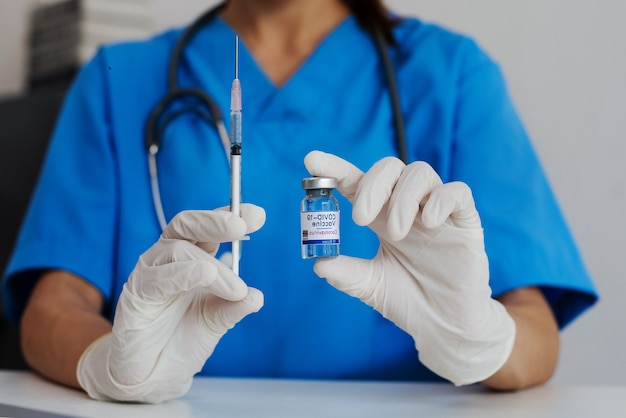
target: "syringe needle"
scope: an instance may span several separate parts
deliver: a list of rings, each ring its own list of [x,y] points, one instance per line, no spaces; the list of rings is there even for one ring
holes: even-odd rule
[[[239,53],[239,39],[236,35],[235,44],[235,77],[232,83],[231,91],[230,122],[230,171],[231,200],[230,208],[231,212],[240,215],[241,192],[241,150],[242,128],[242,110],[241,87],[238,75],[238,71],[239,63],[238,59]],[[235,274],[239,275],[239,263],[241,247],[241,241],[232,241],[232,269]]]
[[[239,42],[238,35],[236,35],[235,50],[235,79],[239,79],[238,71],[239,69]]]

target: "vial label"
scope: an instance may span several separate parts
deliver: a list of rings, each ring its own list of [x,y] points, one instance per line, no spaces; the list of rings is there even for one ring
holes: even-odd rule
[[[339,246],[340,242],[339,223],[340,220],[339,211],[312,211],[310,212],[301,212],[302,251],[302,258],[333,257],[339,255]]]

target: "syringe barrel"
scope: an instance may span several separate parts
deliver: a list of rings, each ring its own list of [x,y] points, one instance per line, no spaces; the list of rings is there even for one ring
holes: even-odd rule
[[[242,115],[241,111],[232,111],[230,114],[230,132],[229,136],[231,148],[235,146],[241,147],[242,135]]]

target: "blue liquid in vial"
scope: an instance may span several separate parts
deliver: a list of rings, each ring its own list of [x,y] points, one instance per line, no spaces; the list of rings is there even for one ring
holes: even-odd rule
[[[332,194],[332,189],[309,189],[306,196],[303,200],[301,205],[302,233],[302,258],[305,259],[325,257],[335,257],[339,255],[339,206],[337,200]]]

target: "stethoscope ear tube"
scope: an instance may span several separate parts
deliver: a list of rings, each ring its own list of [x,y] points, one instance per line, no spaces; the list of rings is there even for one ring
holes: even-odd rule
[[[375,30],[373,38],[382,60],[383,64],[389,92],[394,122],[396,137],[396,145],[399,157],[405,164],[409,163],[404,121],[394,69],[383,34],[380,30]]]
[[[176,118],[187,112],[192,112],[198,115],[207,122],[214,124],[223,143],[228,147],[228,136],[225,129],[222,113],[210,96],[200,89],[190,88],[181,89],[178,84],[177,77],[177,69],[183,53],[184,48],[200,29],[219,14],[227,3],[223,2],[200,17],[182,35],[176,44],[168,62],[167,83],[168,93],[157,103],[148,116],[144,130],[144,145],[147,150],[151,188],[155,211],[162,231],[164,230],[167,224],[160,194],[156,156],[160,149],[163,136],[168,124]],[[169,108],[178,100],[184,98],[192,101],[199,102],[200,106],[184,105],[166,114]]]
[[[175,46],[170,58],[168,65],[168,70],[167,79],[169,92],[173,92],[179,89],[177,78],[177,70],[185,47],[197,33],[201,29],[209,22],[213,20],[225,7],[227,3],[226,0],[208,11],[198,18],[181,36]]]

